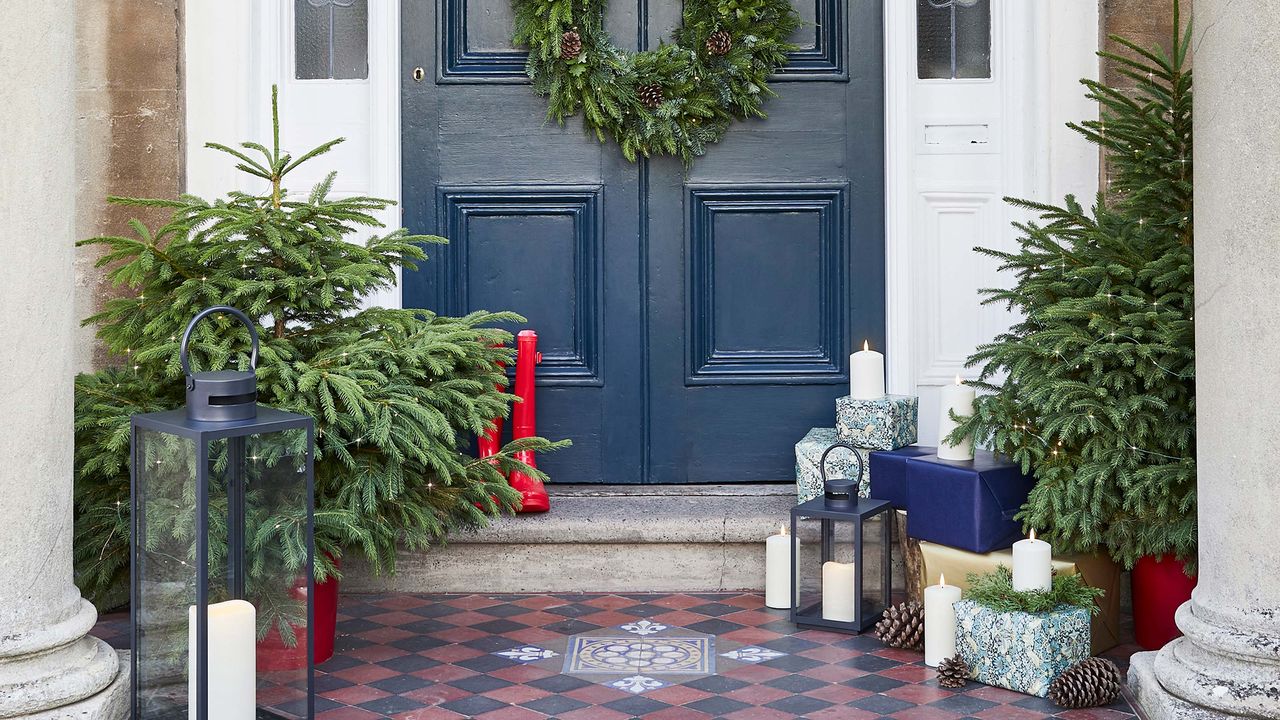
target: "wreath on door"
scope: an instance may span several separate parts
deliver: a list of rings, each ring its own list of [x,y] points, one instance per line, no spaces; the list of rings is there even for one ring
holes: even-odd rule
[[[765,116],[762,103],[774,94],[766,80],[786,62],[786,53],[796,48],[787,40],[801,23],[789,0],[684,0],[682,26],[674,31],[673,44],[662,43],[655,49],[632,54],[615,46],[602,26],[606,0],[513,0],[515,42],[530,48],[526,69],[536,93],[548,97],[548,118],[560,123],[581,111],[585,130],[593,131],[601,142],[612,137],[630,162],[641,156],[667,155],[679,157],[687,166],[711,144],[721,139],[733,121]]]

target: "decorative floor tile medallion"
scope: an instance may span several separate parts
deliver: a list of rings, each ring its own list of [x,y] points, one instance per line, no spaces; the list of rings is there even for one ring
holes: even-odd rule
[[[761,647],[748,646],[731,650],[720,655],[741,662],[752,663],[757,663],[782,657],[785,653]]]
[[[608,683],[609,686],[622,691],[637,694],[667,686],[669,683],[654,678],[641,675],[634,675]]]
[[[635,674],[643,672],[690,675],[715,673],[713,640],[710,636],[694,637],[662,637],[648,638],[626,637],[595,637],[579,635],[570,639],[563,672],[570,674],[604,673],[617,674]]]
[[[534,662],[559,656],[557,652],[534,646],[525,646],[510,649],[493,653],[493,654],[519,662],[524,663]]]

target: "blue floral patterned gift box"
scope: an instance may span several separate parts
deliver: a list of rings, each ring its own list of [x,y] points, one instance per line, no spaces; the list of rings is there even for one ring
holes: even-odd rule
[[[836,428],[839,439],[861,448],[872,450],[893,450],[913,444],[917,441],[918,427],[918,398],[914,396],[886,395],[880,398],[867,400],[844,396],[836,400]]]
[[[972,678],[982,683],[1042,697],[1046,696],[1051,682],[1073,664],[1090,657],[1090,611],[1084,608],[1064,606],[1047,613],[1001,612],[963,599],[954,605],[957,620],[956,635],[957,654],[967,663]]]
[[[798,503],[803,503],[823,495],[824,491],[822,474],[818,464],[823,453],[832,445],[839,442],[835,428],[813,428],[795,445],[796,465],[796,486]],[[858,464],[852,456],[857,451],[862,461],[863,472],[859,484],[859,497],[869,497],[870,477],[867,452],[842,448],[833,451],[826,460],[828,478],[852,478],[857,472]]]

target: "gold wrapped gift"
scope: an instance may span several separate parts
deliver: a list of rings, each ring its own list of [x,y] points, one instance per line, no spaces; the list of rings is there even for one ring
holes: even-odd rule
[[[1104,554],[1068,554],[1053,556],[1054,572],[1061,574],[1080,574],[1088,585],[1103,589],[1106,594],[1098,600],[1101,611],[1092,618],[1092,652],[1096,655],[1119,644],[1119,620],[1121,601],[1121,568]],[[924,586],[937,583],[939,574],[945,574],[948,583],[968,590],[967,576],[971,573],[982,574],[993,572],[1000,564],[1012,568],[1012,549],[980,554],[919,540],[918,546],[922,560],[918,584],[922,594]]]

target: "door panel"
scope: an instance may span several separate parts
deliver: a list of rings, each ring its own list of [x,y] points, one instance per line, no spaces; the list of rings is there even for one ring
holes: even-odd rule
[[[405,222],[414,231],[444,234],[452,240],[418,272],[404,276],[404,305],[458,314],[477,309],[513,309],[538,331],[545,363],[539,368],[539,434],[574,439],[574,448],[539,460],[558,482],[723,482],[792,480],[794,442],[812,426],[832,425],[833,399],[846,391],[848,352],[864,338],[883,345],[883,291],[880,3],[876,0],[797,0],[801,14],[817,21],[797,32],[798,51],[772,87],[780,94],[766,106],[771,118],[740,123],[688,171],[671,158],[627,164],[614,144],[601,144],[582,133],[578,117],[561,127],[545,122],[545,100],[532,94],[523,77],[523,54],[506,42],[511,16],[506,0],[444,0],[430,1],[404,0],[402,22],[405,77],[402,113]],[[606,23],[619,45],[654,47],[679,20],[680,3],[654,1],[610,7]],[[424,67],[424,82],[408,80],[414,67]]]

